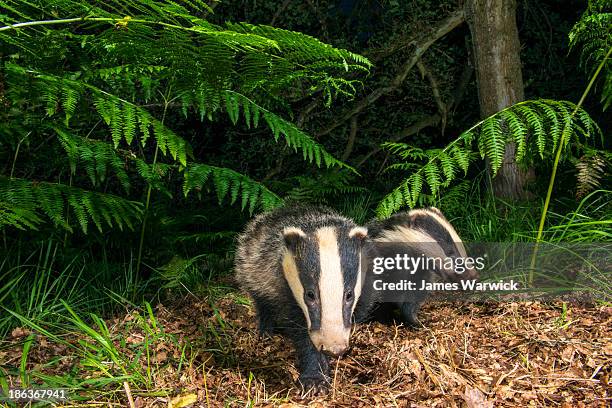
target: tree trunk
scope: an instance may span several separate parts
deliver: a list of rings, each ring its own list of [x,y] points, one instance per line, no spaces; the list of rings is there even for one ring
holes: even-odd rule
[[[520,46],[516,21],[516,0],[468,0],[466,6],[466,16],[471,32],[478,90],[481,117],[485,118],[511,105],[524,100],[524,91],[521,71]],[[533,178],[533,170],[522,170],[515,161],[516,146],[513,142],[507,144],[502,165],[492,182],[494,194],[498,197],[514,200],[528,198],[526,183]]]

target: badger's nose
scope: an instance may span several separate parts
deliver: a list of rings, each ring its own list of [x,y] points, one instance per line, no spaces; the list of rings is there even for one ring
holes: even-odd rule
[[[339,357],[343,355],[347,350],[349,348],[345,345],[334,345],[328,346],[324,345],[321,351],[325,354],[332,357]]]

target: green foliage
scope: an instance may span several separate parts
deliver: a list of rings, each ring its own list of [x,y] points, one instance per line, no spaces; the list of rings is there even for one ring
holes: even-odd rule
[[[600,91],[601,95],[601,101],[604,106],[604,110],[608,108],[612,102],[612,69],[610,59],[610,53],[612,50],[612,2],[609,0],[589,0],[588,8],[583,14],[580,19],[574,26],[569,34],[570,48],[580,48],[581,64],[591,75],[596,67],[606,59],[603,76],[603,83]]]
[[[225,94],[225,101],[227,113],[234,124],[237,124],[240,114],[240,107],[248,128],[257,127],[261,116],[273,134],[275,142],[279,140],[281,134],[284,138],[287,145],[295,151],[302,150],[304,160],[311,162],[315,162],[318,167],[321,167],[322,162],[328,167],[335,166],[348,168],[354,171],[351,167],[336,159],[323,148],[320,144],[316,142],[308,135],[299,129],[288,121],[258,105],[243,95],[228,90]]]
[[[235,126],[242,115],[248,128],[256,128],[262,122],[269,128],[276,143],[281,139],[306,160],[319,166],[347,166],[335,158],[310,136],[282,116],[291,116],[285,101],[292,95],[306,96],[322,92],[328,105],[337,95],[352,96],[360,81],[350,76],[355,72],[366,72],[371,65],[367,59],[345,50],[335,48],[307,35],[271,27],[234,23],[214,25],[204,19],[212,10],[201,1],[139,1],[96,3],[74,0],[57,0],[52,2],[0,1],[0,43],[5,49],[1,77],[4,81],[2,101],[8,108],[1,116],[0,143],[7,148],[3,153],[7,159],[12,158],[21,179],[2,180],[3,191],[11,194],[0,197],[0,225],[26,229],[41,224],[43,214],[57,225],[72,231],[71,220],[76,220],[85,233],[90,222],[98,228],[132,226],[143,210],[135,203],[118,195],[130,197],[142,190],[142,180],[153,189],[172,197],[173,183],[183,178],[183,193],[198,189],[199,196],[208,191],[203,184],[211,179],[220,204],[227,195],[231,204],[239,201],[243,210],[269,209],[282,204],[282,199],[261,184],[229,168],[199,163],[193,152],[193,136],[172,129],[169,119],[176,108],[186,116],[217,122],[224,112]],[[43,163],[27,161],[29,150],[40,142],[55,161],[63,150],[66,160],[62,163],[71,174],[70,186],[57,182],[65,169],[57,165],[43,182],[29,182],[26,169]],[[81,184],[89,179],[89,190],[72,186]],[[52,143],[42,142],[52,135]]]
[[[248,207],[250,213],[253,213],[259,203],[264,211],[283,205],[283,201],[280,197],[261,184],[256,182],[241,174],[230,169],[201,164],[190,164],[185,170],[185,180],[183,186],[183,191],[186,196],[191,190],[197,190],[200,195],[207,181],[211,179],[214,185],[219,204],[221,205],[224,199],[229,195],[230,200],[230,204],[234,204],[241,196],[241,207],[243,210]]]
[[[293,179],[298,184],[287,192],[286,197],[288,201],[313,203],[314,204],[323,204],[338,203],[339,197],[343,197],[360,193],[365,193],[367,189],[355,185],[354,174],[347,171],[329,171],[327,172],[322,172],[314,176],[298,176]]]
[[[104,225],[121,229],[125,226],[131,229],[140,218],[142,214],[142,207],[141,203],[124,199],[118,196],[91,191],[58,183],[40,182],[34,182],[29,180],[0,178],[0,195],[3,205],[11,207],[12,222],[6,223],[20,228],[27,227],[34,228],[44,215],[56,226],[63,227],[71,232],[73,229],[69,221],[69,214],[73,215],[84,233],[88,232],[88,225],[92,222],[101,232]]]
[[[470,165],[476,157],[488,160],[494,177],[501,165],[508,142],[514,143],[516,147],[515,159],[521,164],[526,166],[537,160],[551,160],[564,133],[570,136],[563,138],[566,156],[578,155],[585,150],[587,142],[593,143],[596,137],[602,135],[598,126],[582,108],[578,109],[570,102],[541,99],[522,102],[507,108],[483,120],[464,132],[455,140],[442,149],[423,149],[402,143],[387,143],[382,146],[405,161],[389,166],[387,170],[411,171],[411,175],[382,200],[377,209],[378,217],[387,217],[404,206],[413,207],[419,203],[419,197],[426,186],[432,199],[436,197],[442,189],[447,187],[462,174],[466,176]],[[475,141],[478,149],[472,149]],[[576,109],[576,116],[571,114]]]
[[[546,242],[609,242],[612,238],[612,202],[609,198],[612,191],[608,190],[600,189],[591,192],[581,199],[577,207],[565,212],[558,211],[551,214],[551,226],[545,233]]]
[[[11,226],[18,229],[23,230],[30,228],[31,229],[36,229],[36,225],[42,222],[41,218],[32,210],[25,208],[17,208],[5,202],[0,202],[0,229],[4,226]]]
[[[83,286],[82,275],[86,267],[72,259],[61,267],[57,261],[58,245],[48,241],[34,252],[23,258],[18,254],[10,259],[6,259],[0,262],[0,310],[2,311],[0,321],[0,339],[10,332],[19,322],[9,311],[20,314],[24,317],[38,322],[46,320],[52,321],[63,308],[60,302],[60,298],[71,302],[75,305],[79,305],[83,298]]]
[[[85,170],[93,186],[98,186],[106,180],[107,174],[110,167],[113,170],[116,177],[125,191],[129,190],[130,184],[129,177],[125,168],[125,162],[112,145],[104,141],[87,139],[72,134],[66,129],[58,128],[54,129],[62,146],[66,152],[70,165],[71,174],[76,176],[77,170],[77,165],[82,166]]]

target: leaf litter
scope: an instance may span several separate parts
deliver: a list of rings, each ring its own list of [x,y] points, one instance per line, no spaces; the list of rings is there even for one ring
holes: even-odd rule
[[[106,321],[113,344],[125,361],[133,363],[129,370],[141,372],[143,379],[130,384],[133,401],[128,401],[122,380],[103,387],[82,387],[77,393],[92,406],[173,407],[257,406],[262,407],[459,407],[476,408],[523,406],[534,407],[609,407],[612,400],[610,377],[612,370],[612,306],[571,304],[563,312],[561,303],[522,302],[518,303],[468,303],[432,302],[425,305],[420,314],[423,326],[417,329],[374,322],[357,326],[353,333],[350,353],[334,363],[331,391],[328,395],[311,399],[303,398],[296,384],[298,372],[292,347],[283,337],[258,335],[253,308],[233,293],[214,300],[188,298],[155,308],[155,322],[143,311],[134,311]],[[38,334],[27,358],[27,369],[34,385],[37,378],[74,373],[75,378],[86,379],[106,378],[122,374],[117,365],[105,362],[98,368],[86,364],[82,354],[76,352],[86,339],[84,334],[75,333],[65,337],[66,345]],[[0,345],[0,366],[6,369],[8,386],[20,388],[22,379],[18,373],[24,343],[31,330],[18,327]],[[65,406],[85,406],[76,400],[68,402]]]

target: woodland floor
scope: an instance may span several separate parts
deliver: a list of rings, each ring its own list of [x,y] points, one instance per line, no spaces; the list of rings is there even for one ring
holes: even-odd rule
[[[257,334],[253,309],[230,294],[218,300],[213,309],[209,302],[185,300],[171,307],[158,305],[155,311],[158,326],[166,334],[150,348],[148,390],[165,390],[166,395],[151,396],[150,392],[131,389],[135,407],[180,406],[197,399],[193,406],[325,406],[474,407],[511,406],[609,407],[612,400],[612,307],[569,304],[564,313],[561,304],[532,303],[472,304],[432,303],[425,305],[420,315],[425,327],[416,330],[377,323],[358,326],[353,334],[351,352],[336,364],[332,392],[326,397],[303,399],[294,383],[297,376],[293,352],[286,341],[279,337],[261,338]],[[137,311],[107,322],[112,337],[117,339],[115,346],[129,357],[150,335],[137,324]],[[45,368],[41,365],[53,356],[68,355],[66,349],[39,338],[30,351],[28,367],[53,373],[78,368],[83,360],[66,358],[61,364]],[[92,406],[129,406],[123,387],[114,384],[114,392],[104,394],[92,389]],[[24,333],[17,330],[13,332],[13,341],[17,341]],[[83,376],[95,376],[96,371],[82,371]],[[18,349],[15,356],[13,364],[20,365]],[[142,358],[143,370],[147,370],[146,359]],[[9,351],[4,351],[4,358],[10,357]]]

